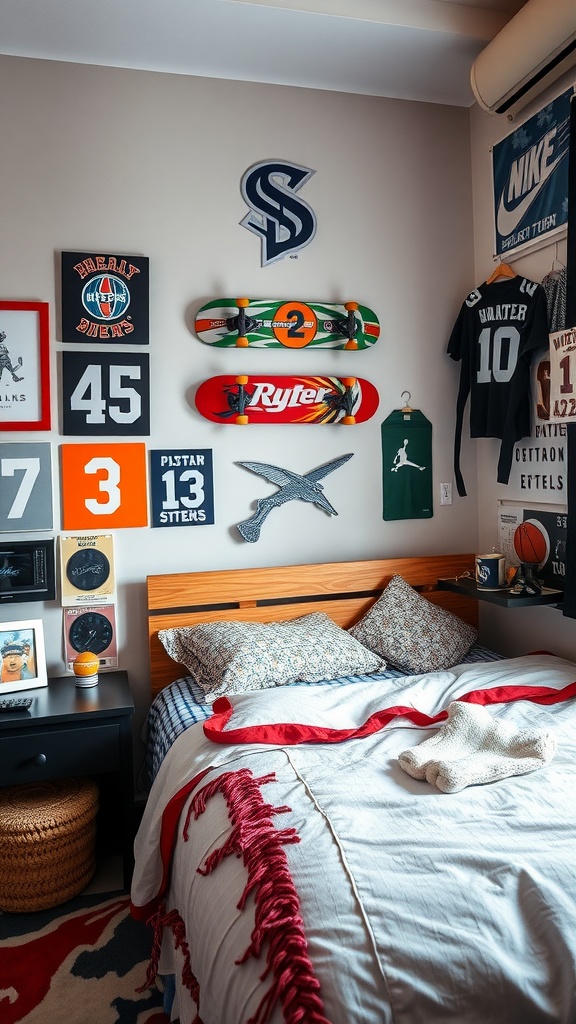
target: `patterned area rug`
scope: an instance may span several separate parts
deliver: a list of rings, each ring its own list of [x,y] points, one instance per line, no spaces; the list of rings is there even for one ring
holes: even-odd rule
[[[4,1024],[169,1024],[162,1008],[162,993],[157,989],[136,991],[144,983],[152,942],[152,929],[130,917],[128,896],[124,893],[81,896],[60,907],[38,913],[0,915],[0,1021]]]

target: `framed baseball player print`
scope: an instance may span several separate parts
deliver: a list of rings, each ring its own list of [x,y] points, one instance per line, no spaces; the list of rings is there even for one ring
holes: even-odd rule
[[[51,425],[50,408],[49,324],[49,305],[43,302],[0,301],[0,431],[49,430]]]
[[[48,686],[42,619],[31,620],[9,621],[0,623],[0,696],[10,692]]]

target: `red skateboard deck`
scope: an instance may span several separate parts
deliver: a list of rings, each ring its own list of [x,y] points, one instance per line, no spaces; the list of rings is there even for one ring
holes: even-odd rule
[[[195,332],[202,342],[222,348],[231,347],[313,349],[338,349],[351,351],[370,348],[378,339],[380,328],[378,317],[373,310],[356,302],[338,303],[304,302],[300,300],[284,300],[235,298],[225,298],[211,301],[198,310],[195,321]]]
[[[254,423],[340,423],[350,424],[363,422],[371,418],[377,410],[379,402],[378,391],[369,381],[355,377],[311,376],[275,376],[254,374],[249,376],[217,376],[202,382],[196,394],[196,407],[204,417],[214,422],[239,424]]]

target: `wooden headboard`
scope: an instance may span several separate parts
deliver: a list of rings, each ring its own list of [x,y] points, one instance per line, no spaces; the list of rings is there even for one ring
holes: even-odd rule
[[[381,593],[393,575],[400,575],[429,600],[451,611],[476,627],[478,619],[478,601],[436,588],[438,578],[452,578],[466,571],[474,572],[474,554],[463,554],[332,563],[157,575],[147,577],[148,621],[152,696],[172,681],[186,674],[186,670],[168,656],[158,638],[158,630],[210,621],[235,619],[252,622],[265,622],[289,619],[316,611],[326,612],[340,627],[348,628],[360,618]]]

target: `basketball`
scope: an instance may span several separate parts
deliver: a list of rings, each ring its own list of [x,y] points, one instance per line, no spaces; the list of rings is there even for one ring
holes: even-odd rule
[[[535,521],[528,520],[520,524],[515,531],[513,541],[516,553],[521,562],[525,564],[542,564],[546,559],[549,552],[549,542],[542,529]]]
[[[88,651],[84,651],[78,655],[73,664],[73,668],[74,674],[78,677],[86,677],[91,676],[97,673],[99,668],[99,660],[97,656]]]

